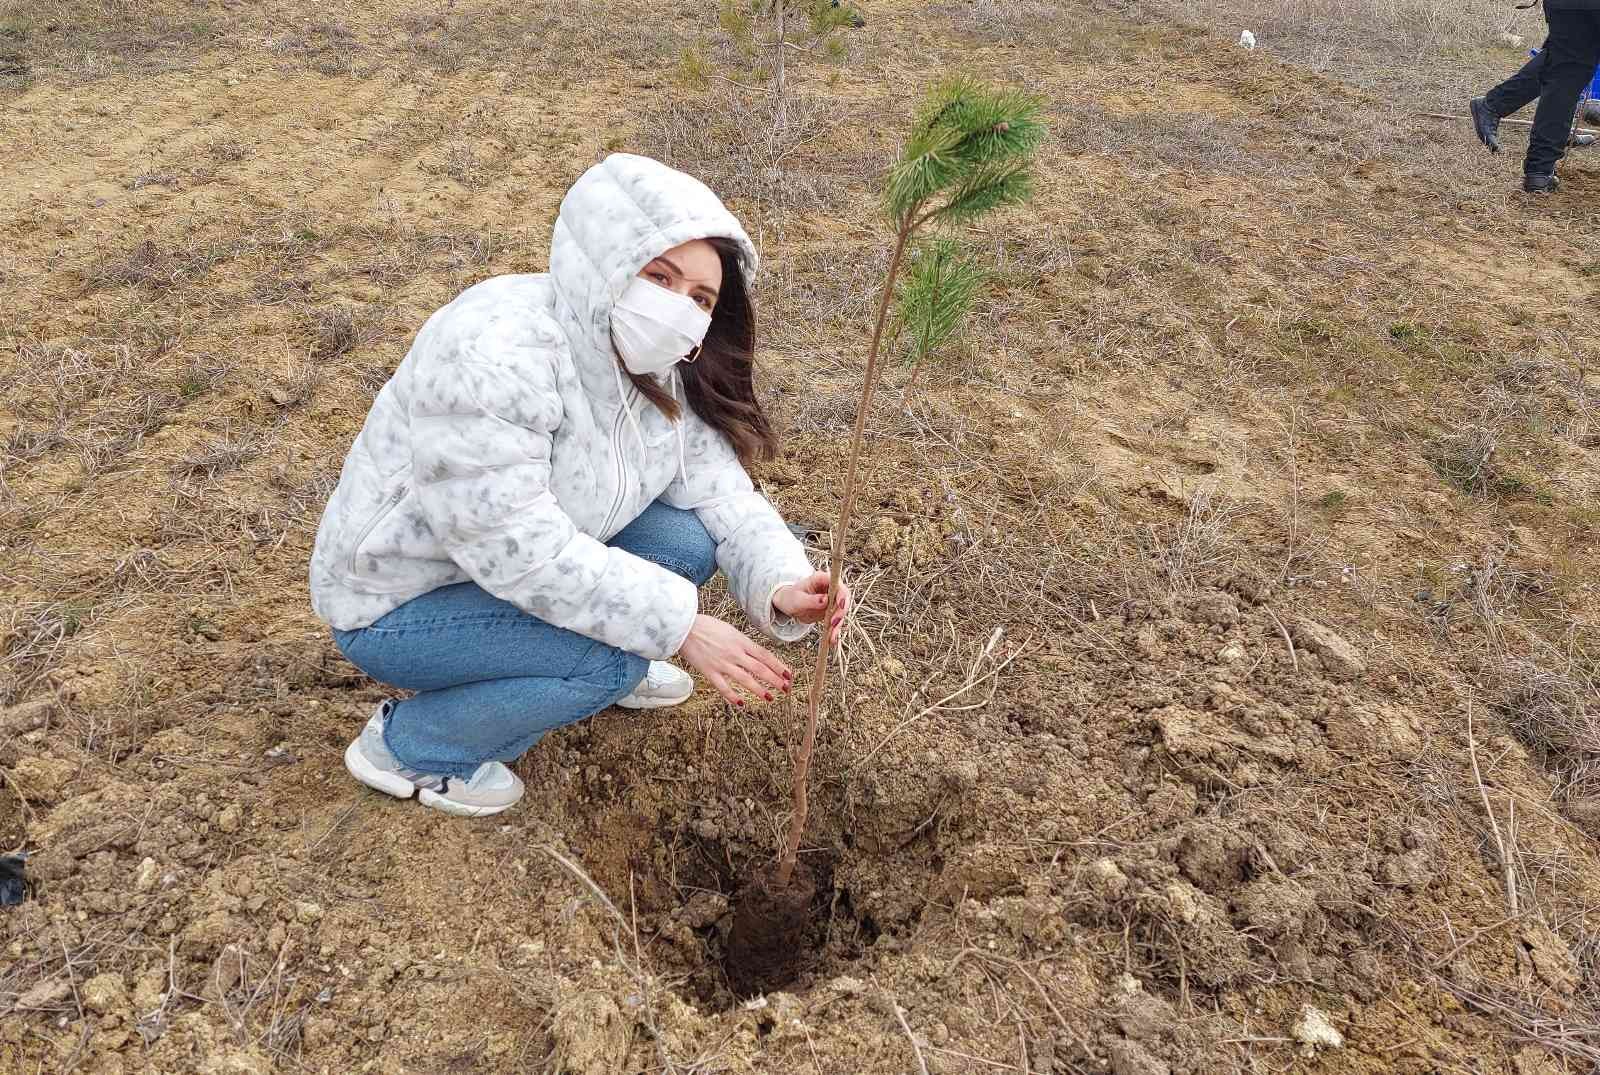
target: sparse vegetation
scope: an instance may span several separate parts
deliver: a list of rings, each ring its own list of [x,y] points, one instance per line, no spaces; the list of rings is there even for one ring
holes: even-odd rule
[[[1006,0],[879,8],[814,44],[809,2],[786,8],[786,124],[777,124],[773,7],[708,3],[663,14],[626,0],[512,7],[474,0],[402,9],[41,0],[0,5],[0,133],[8,146],[0,374],[0,852],[29,851],[30,899],[0,911],[0,1068],[25,1071],[344,1070],[803,1071],[977,1071],[1578,1070],[1594,1059],[1600,769],[1593,746],[1600,484],[1588,155],[1562,162],[1572,195],[1533,203],[1513,194],[1519,130],[1500,159],[1479,152],[1464,121],[1425,120],[1506,75],[1540,35],[1539,15],[1496,3],[1169,0],[1090,7]],[[966,254],[989,274],[938,378],[873,408],[847,558],[858,606],[828,679],[811,806],[798,859],[818,877],[801,978],[765,1005],[736,1005],[725,975],[728,898],[785,837],[799,713],[731,720],[703,690],[672,718],[599,719],[550,736],[518,764],[529,800],[502,825],[450,825],[364,797],[339,776],[339,753],[381,694],[344,662],[305,604],[305,578],[318,519],[365,409],[429,313],[484,275],[543,270],[555,205],[584,162],[619,148],[666,158],[723,194],[760,245],[758,385],[784,443],[753,475],[821,556],[863,384],[859,361],[888,263],[876,212],[887,138],[909,120],[905,88],[963,68],[989,79],[1024,70],[1052,129],[1032,207],[966,233]],[[1293,1036],[1306,1004],[1346,1036],[1308,1059]],[[705,62],[703,87],[675,85],[688,48]],[[706,609],[738,614],[714,585]]]

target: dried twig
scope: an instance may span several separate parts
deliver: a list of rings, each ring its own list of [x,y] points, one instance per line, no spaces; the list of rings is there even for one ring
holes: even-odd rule
[[[1473,697],[1469,694],[1467,702],[1467,732],[1469,744],[1469,756],[1474,777],[1490,822],[1504,873],[1504,881],[1509,908],[1514,917],[1519,913],[1517,888],[1515,880],[1514,861],[1503,838],[1483,780],[1476,752],[1476,745],[1473,727]]]
[[[1297,654],[1290,635],[1285,626],[1275,613],[1268,607],[1267,612],[1277,626],[1286,644],[1294,670],[1298,674],[1299,668]]]
[[[879,984],[879,991],[897,1020],[913,1049],[920,1075],[930,1075],[920,1044],[910,1028],[903,1011],[891,995]]]
[[[980,702],[950,708],[948,704],[974,688],[993,679],[1025,652],[1032,637],[998,665],[980,678],[969,678],[963,685],[899,723],[876,745],[852,765],[846,774],[853,773],[866,763],[908,726],[925,716],[949,708],[959,711],[978,708],[987,703],[994,693]],[[990,651],[987,647],[970,670],[975,673],[979,664]],[[991,643],[998,642],[998,635],[991,636]]]

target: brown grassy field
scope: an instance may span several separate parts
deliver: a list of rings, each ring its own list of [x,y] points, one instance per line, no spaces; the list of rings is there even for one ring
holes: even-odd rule
[[[1576,152],[1550,200],[1516,193],[1521,134],[1491,159],[1463,123],[1433,121],[1522,62],[1507,29],[1539,43],[1539,17],[1504,4],[1306,0],[887,0],[860,5],[865,24],[789,51],[787,123],[775,126],[766,23],[704,3],[232,4],[197,0],[0,2],[0,317],[0,852],[31,851],[32,899],[0,912],[0,1072],[982,1073],[1584,1072],[1600,1059],[1600,376],[1592,324],[1600,272],[1600,157]],[[822,880],[805,976],[791,991],[738,1002],[719,967],[730,894],[783,831],[797,711],[731,712],[708,691],[666,713],[607,713],[549,738],[519,763],[530,793],[513,813],[468,824],[358,790],[340,754],[382,692],[342,661],[306,603],[306,563],[319,513],[368,405],[427,315],[478,278],[543,268],[555,205],[577,173],[609,150],[647,152],[700,175],[727,198],[763,248],[761,383],[785,447],[756,477],[793,521],[830,519],[884,242],[873,192],[923,87],[952,68],[1038,91],[1052,129],[1036,203],[973,238],[994,279],[963,342],[919,380],[893,370],[869,426],[873,467],[849,568],[861,600],[828,698],[806,858]],[[1305,1044],[1308,1007],[1338,1030],[1341,1046]]]

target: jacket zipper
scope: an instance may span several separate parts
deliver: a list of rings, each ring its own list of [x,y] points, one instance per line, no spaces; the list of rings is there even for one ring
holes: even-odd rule
[[[360,548],[376,528],[399,504],[407,492],[407,486],[402,484],[385,502],[361,531],[351,549],[348,559],[348,570],[351,575],[356,574],[358,557]]]
[[[612,434],[612,444],[613,456],[616,461],[616,493],[601,528],[602,540],[609,535],[611,526],[625,499],[624,482],[626,475],[625,459],[621,448],[622,432],[630,396],[636,390],[631,384],[622,397],[622,404],[617,413]]]

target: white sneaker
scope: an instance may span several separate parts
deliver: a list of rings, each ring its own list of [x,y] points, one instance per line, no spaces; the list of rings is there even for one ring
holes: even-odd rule
[[[383,724],[391,712],[393,703],[385,701],[372,715],[359,736],[350,744],[345,753],[345,766],[357,780],[374,789],[398,798],[407,799],[415,795],[423,805],[457,816],[470,817],[493,815],[508,809],[523,797],[524,786],[521,780],[502,763],[492,761],[480,764],[469,779],[422,773],[404,767],[389,750],[383,740]]]
[[[651,661],[645,678],[627,695],[615,703],[619,707],[634,709],[648,709],[677,705],[688,699],[694,693],[694,682],[691,675],[669,663],[661,661]]]

